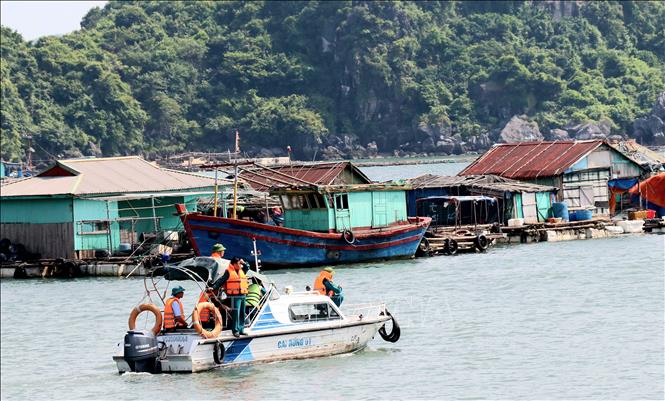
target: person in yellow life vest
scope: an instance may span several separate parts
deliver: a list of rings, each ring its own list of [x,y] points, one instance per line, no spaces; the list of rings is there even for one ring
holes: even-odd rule
[[[172,296],[165,302],[163,326],[164,331],[174,331],[183,328],[187,328],[187,324],[184,317],[184,309],[181,300],[183,298],[185,289],[181,286],[179,286],[172,289]]]
[[[319,292],[322,295],[328,295],[337,306],[340,306],[344,298],[342,294],[342,287],[338,286],[333,283],[333,276],[335,273],[334,269],[330,267],[325,267],[319,274],[314,283],[314,290]]]
[[[201,324],[203,328],[208,329],[213,328],[215,324],[214,314],[208,309],[203,309],[199,316]],[[198,303],[210,302],[214,303],[215,297],[215,292],[212,288],[207,288],[206,290],[201,292]]]
[[[249,268],[249,264],[235,257],[231,259],[229,266],[220,278],[216,280],[212,287],[215,292],[223,287],[226,294],[231,299],[232,315],[232,331],[234,336],[244,335],[245,308],[246,298],[249,286],[246,274]]]
[[[217,243],[213,245],[212,250],[211,257],[216,258],[223,259],[225,248],[222,244],[218,243]]]
[[[256,278],[252,278],[251,283],[248,288],[248,292],[246,296],[246,316],[251,320],[254,314],[258,313],[258,308],[261,300],[265,294],[265,289],[261,286]]]

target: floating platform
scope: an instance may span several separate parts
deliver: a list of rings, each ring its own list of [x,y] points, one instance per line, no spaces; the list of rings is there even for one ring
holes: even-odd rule
[[[108,277],[144,276],[153,266],[153,261],[146,263],[138,259],[129,260],[125,257],[113,257],[105,259],[88,259],[78,260],[56,259],[43,259],[32,261],[13,262],[0,264],[0,278],[15,278],[19,279],[28,278],[65,278],[110,276]],[[194,255],[190,253],[170,255],[172,261],[184,260]]]

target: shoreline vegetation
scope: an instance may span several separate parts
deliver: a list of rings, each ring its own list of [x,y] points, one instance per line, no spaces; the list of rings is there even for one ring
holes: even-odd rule
[[[93,8],[81,21],[81,30],[60,37],[48,36],[29,42],[7,27],[2,27],[1,56],[2,66],[1,157],[6,162],[38,161],[89,156],[141,155],[151,160],[193,151],[221,152],[238,147],[251,158],[285,156],[289,145],[296,160],[370,158],[381,154],[416,155],[481,153],[497,142],[634,138],[644,145],[665,144],[665,2],[653,1],[555,1],[343,2],[132,2],[110,1],[102,8]]]

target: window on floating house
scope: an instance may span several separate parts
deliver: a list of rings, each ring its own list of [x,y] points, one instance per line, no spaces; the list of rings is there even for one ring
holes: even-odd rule
[[[336,195],[335,196],[335,207],[338,211],[339,210],[349,209],[348,200],[348,194],[338,194]]]
[[[79,224],[79,234],[95,234],[108,233],[109,229],[109,221],[82,221],[77,224]]]

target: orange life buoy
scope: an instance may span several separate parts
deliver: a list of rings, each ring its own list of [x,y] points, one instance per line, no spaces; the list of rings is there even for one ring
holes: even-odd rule
[[[206,338],[213,338],[218,337],[222,330],[222,320],[221,315],[218,309],[215,305],[210,302],[203,302],[197,304],[195,309],[192,315],[192,322],[193,326],[197,333],[201,335]],[[215,318],[215,326],[212,331],[204,330],[201,324],[200,319],[200,314],[203,309],[208,309],[214,314]]]
[[[148,311],[152,312],[155,316],[155,324],[151,330],[154,335],[156,335],[160,332],[162,325],[162,315],[160,309],[154,304],[140,304],[140,305],[132,309],[129,319],[128,324],[130,330],[134,330],[136,326],[136,320],[139,314],[144,311]]]

